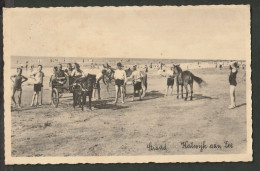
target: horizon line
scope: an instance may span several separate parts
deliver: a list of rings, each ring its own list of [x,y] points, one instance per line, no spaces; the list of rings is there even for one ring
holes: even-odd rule
[[[68,57],[69,56],[64,57],[60,56],[61,57],[47,56],[17,56],[14,55],[10,57],[21,57],[38,58],[88,58],[93,59],[97,58],[100,59],[104,58],[111,59],[124,59],[122,58],[129,59],[158,59],[165,60],[163,59],[168,60],[208,60],[212,61],[216,60],[229,61],[246,61],[246,59],[212,59],[198,58],[194,59],[188,58],[185,59],[181,58],[159,58],[161,57],[156,58],[142,57],[144,58],[132,57],[72,57],[74,56]]]

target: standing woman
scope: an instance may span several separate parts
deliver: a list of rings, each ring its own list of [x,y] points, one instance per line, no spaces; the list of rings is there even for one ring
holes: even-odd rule
[[[122,103],[124,103],[124,99],[126,97],[124,97],[125,95],[123,91],[124,91],[124,85],[125,85],[127,80],[126,73],[122,68],[123,67],[121,63],[119,63],[121,62],[117,63],[117,71],[116,69],[114,75],[115,83],[115,87],[116,95],[114,104],[116,104],[118,100],[118,95],[120,90],[121,91],[122,99]]]
[[[229,77],[230,89],[230,97],[231,103],[228,108],[230,109],[234,109],[236,106],[235,90],[237,84],[236,77],[236,76],[238,72],[238,66],[237,62],[235,62],[231,65],[230,66],[230,73]]]

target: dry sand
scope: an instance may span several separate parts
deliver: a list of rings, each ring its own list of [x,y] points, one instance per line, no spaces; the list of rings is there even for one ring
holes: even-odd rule
[[[241,153],[246,151],[246,88],[244,80],[238,84],[236,94],[238,107],[232,110],[228,109],[229,101],[229,87],[228,80],[229,70],[225,69],[221,70],[212,68],[210,69],[203,69],[191,70],[195,75],[201,77],[208,83],[208,87],[200,88],[195,82],[194,91],[194,101],[185,101],[182,99],[176,99],[176,85],[174,85],[174,94],[171,96],[164,97],[166,78],[159,76],[156,71],[151,70],[148,74],[148,87],[147,96],[141,101],[131,101],[132,86],[130,84],[127,88],[128,97],[125,104],[118,103],[117,105],[113,105],[114,95],[114,86],[110,87],[110,93],[106,92],[104,85],[101,85],[102,91],[101,93],[102,101],[93,101],[95,109],[91,111],[86,108],[82,112],[78,107],[74,110],[72,106],[72,94],[64,94],[61,100],[58,108],[48,105],[50,98],[50,90],[46,83],[44,87],[44,94],[43,105],[37,108],[29,106],[32,94],[33,86],[23,86],[22,106],[21,110],[13,109],[12,114],[12,156],[89,156],[132,155],[144,155],[165,154],[169,155],[184,154],[192,154]],[[198,149],[183,149],[181,143],[184,141],[193,142],[199,144],[204,140],[207,145],[214,144],[222,145],[222,149],[206,149],[202,152]],[[148,142],[154,145],[166,145],[168,150],[158,151],[149,151],[147,147]],[[224,141],[232,142],[234,148],[224,148]],[[245,70],[240,70],[238,74],[238,81],[245,74]],[[49,79],[45,78],[45,82]]]

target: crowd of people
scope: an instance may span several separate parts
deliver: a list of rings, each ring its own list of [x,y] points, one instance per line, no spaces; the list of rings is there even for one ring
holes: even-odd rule
[[[133,101],[136,93],[136,91],[141,101],[141,95],[144,88],[142,81],[144,77],[144,73],[137,69],[137,65],[132,66],[132,71],[131,75],[127,77],[127,75],[121,62],[117,63],[117,67],[114,71],[111,66],[107,64],[103,65],[103,69],[98,73],[96,75],[96,87],[93,92],[93,97],[95,97],[97,91],[99,101],[101,99],[100,90],[100,81],[105,79],[103,77],[107,76],[107,72],[113,72],[113,78],[115,81],[115,99],[114,103],[115,105],[118,101],[120,94],[122,98],[122,103],[125,103],[125,88],[127,81],[132,80],[134,89],[133,96]],[[59,64],[53,68],[53,72],[50,78],[50,86],[52,87],[54,83],[63,85],[66,76],[77,77],[84,77],[88,75],[88,73],[84,73],[80,68],[80,65],[77,63],[72,64],[68,62],[67,67],[64,71],[61,64]],[[31,106],[35,106],[42,105],[43,87],[43,79],[45,75],[42,71],[42,65],[38,64],[37,71],[29,76],[34,80],[33,93],[32,97]],[[21,108],[22,84],[29,79],[21,74],[23,70],[20,66],[17,70],[17,74],[10,76],[13,83],[12,95],[12,99],[15,105],[19,108]],[[230,82],[230,98],[231,104],[227,107],[231,109],[236,107],[235,89],[237,84],[236,77],[238,70],[238,64],[239,63],[235,62],[230,65],[229,84]],[[173,67],[162,75],[166,77],[166,87],[165,96],[167,96],[169,88],[171,88],[171,95],[173,91],[174,80]],[[18,105],[15,99],[15,94],[18,93]],[[145,68],[145,72],[148,72],[148,68],[146,64]],[[39,102],[39,96],[42,97]],[[151,62],[150,66],[151,68],[152,64]]]

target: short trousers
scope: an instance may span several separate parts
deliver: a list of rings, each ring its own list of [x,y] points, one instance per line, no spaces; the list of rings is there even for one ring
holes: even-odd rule
[[[13,87],[13,90],[18,91],[22,91],[22,88],[20,87]]]
[[[34,84],[34,91],[37,92],[41,91],[41,87],[43,87],[43,85],[41,84]]]
[[[167,78],[167,86],[173,86],[174,84],[174,79],[172,78]]]
[[[124,80],[116,79],[115,81],[115,85],[117,85],[119,87],[124,85]]]
[[[94,89],[100,89],[100,82],[98,80],[98,82],[94,84]]]
[[[141,82],[136,82],[134,85],[134,91],[141,90],[142,88]]]

